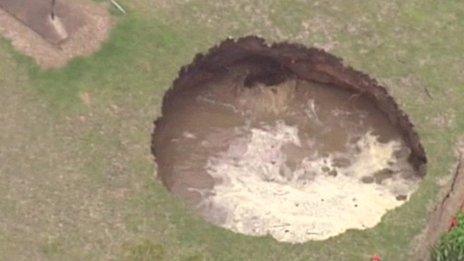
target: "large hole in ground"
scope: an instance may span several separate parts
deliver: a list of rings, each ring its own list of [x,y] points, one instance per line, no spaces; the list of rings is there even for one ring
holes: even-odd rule
[[[206,220],[216,225],[247,235],[270,235],[280,241],[297,243],[309,240],[322,240],[342,233],[349,229],[364,229],[374,227],[386,212],[406,202],[417,187],[425,171],[426,156],[410,121],[384,89],[367,76],[343,65],[339,59],[323,51],[287,43],[268,46],[261,38],[247,37],[236,41],[227,40],[204,55],[198,55],[192,64],[182,69],[178,78],[164,97],[161,116],[155,123],[152,148],[158,167],[158,177],[171,192],[184,200]]]

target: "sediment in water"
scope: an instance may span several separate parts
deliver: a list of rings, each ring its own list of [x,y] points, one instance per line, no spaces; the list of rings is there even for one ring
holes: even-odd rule
[[[426,156],[410,121],[384,89],[366,75],[344,66],[341,60],[320,50],[287,43],[267,46],[261,38],[247,37],[236,41],[227,40],[204,56],[199,54],[192,64],[182,69],[178,78],[163,99],[162,117],[157,120],[153,137],[152,150],[158,165],[158,176],[170,191],[182,198],[209,222],[244,234],[255,235],[270,234],[280,241],[295,242],[324,239],[341,233],[350,228],[364,229],[376,225],[384,213],[404,203],[414,191],[425,172]]]

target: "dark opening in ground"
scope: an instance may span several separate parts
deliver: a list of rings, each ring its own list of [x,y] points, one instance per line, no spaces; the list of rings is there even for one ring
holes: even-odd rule
[[[343,65],[339,59],[323,51],[287,43],[268,46],[261,38],[247,37],[236,41],[227,40],[204,55],[198,55],[192,64],[182,69],[178,78],[164,97],[161,117],[155,123],[152,147],[158,166],[158,177],[170,191],[184,200],[209,222],[248,235],[271,235],[278,240],[293,243],[311,240],[322,240],[342,233],[348,229],[363,229],[375,226],[386,212],[404,203],[416,189],[425,171],[426,156],[410,121],[384,89],[367,76]]]

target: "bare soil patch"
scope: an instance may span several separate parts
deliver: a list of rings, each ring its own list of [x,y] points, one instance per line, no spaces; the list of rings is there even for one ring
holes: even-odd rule
[[[6,38],[10,40],[15,49],[24,54],[31,57],[44,69],[58,68],[66,65],[71,59],[81,56],[87,56],[99,50],[103,42],[108,38],[109,32],[114,23],[105,7],[96,4],[89,1],[57,1],[54,18],[51,17],[51,0],[0,0],[0,33]]]
[[[227,40],[204,55],[198,55],[192,64],[183,68],[173,87],[165,94],[162,110],[163,116],[156,121],[152,147],[158,166],[158,177],[171,192],[183,199],[209,222],[248,235],[271,235],[279,241],[297,243],[309,240],[322,240],[342,233],[348,229],[363,229],[375,226],[386,212],[404,203],[416,189],[421,178],[425,173],[426,156],[418,137],[406,114],[400,110],[393,98],[375,80],[342,64],[341,60],[321,50],[285,43],[268,46],[261,38],[248,37],[237,40]]]

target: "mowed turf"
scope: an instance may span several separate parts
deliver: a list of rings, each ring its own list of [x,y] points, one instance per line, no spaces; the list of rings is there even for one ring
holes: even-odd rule
[[[437,202],[440,188],[450,177],[455,158],[453,151],[457,140],[464,132],[464,9],[463,1],[408,0],[388,1],[268,1],[215,1],[197,0],[187,1],[119,0],[129,13],[123,16],[116,10],[111,10],[118,23],[102,50],[91,57],[77,59],[64,69],[43,72],[28,58],[17,53],[3,37],[0,44],[0,260],[100,260],[104,259],[157,260],[367,260],[375,253],[387,260],[408,260],[426,221],[427,209]],[[418,191],[407,204],[388,213],[379,226],[365,231],[351,231],[325,241],[295,245],[279,243],[269,237],[248,237],[214,227],[195,217],[155,180],[156,171],[150,151],[150,136],[153,121],[159,114],[162,96],[182,65],[189,64],[197,52],[203,52],[228,37],[239,37],[255,33],[271,41],[287,41],[322,47],[343,58],[345,63],[369,74],[384,84],[416,125],[428,154],[429,162],[427,175]]]

